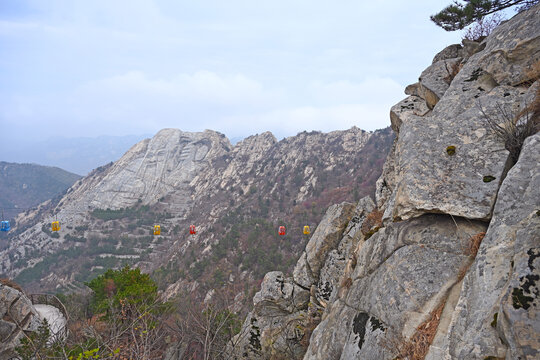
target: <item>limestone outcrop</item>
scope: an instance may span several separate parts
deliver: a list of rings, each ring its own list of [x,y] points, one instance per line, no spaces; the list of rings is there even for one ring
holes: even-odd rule
[[[291,279],[279,273],[280,279],[310,291],[310,301],[304,314],[315,313],[310,322],[301,322],[302,337],[296,336],[294,353],[286,354],[283,347],[263,346],[258,348],[257,358],[352,359],[540,359],[540,272],[540,134],[539,103],[540,99],[540,4],[502,24],[481,42],[464,41],[463,45],[451,45],[436,55],[431,66],[422,73],[419,82],[406,88],[407,98],[392,107],[390,114],[392,127],[397,136],[377,184],[377,207],[367,199],[361,200],[345,229],[340,239],[321,242],[315,233],[298,261]],[[521,131],[526,123],[532,124],[520,152],[493,131],[493,124],[498,124],[513,136],[509,121]],[[266,305],[259,301],[256,310],[258,324],[273,322],[265,310]],[[289,319],[284,317],[272,323],[272,332],[280,333]],[[272,293],[264,283],[256,299],[265,293]],[[255,309],[243,327],[249,330]],[[266,325],[258,328],[262,340]]]

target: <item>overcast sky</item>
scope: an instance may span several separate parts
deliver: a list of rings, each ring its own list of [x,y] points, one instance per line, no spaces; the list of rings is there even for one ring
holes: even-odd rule
[[[449,4],[450,0],[387,1],[251,0],[240,1],[134,0],[119,1],[105,0],[0,0],[0,118],[3,137],[13,139],[46,139],[56,135],[71,137],[109,135],[152,134],[167,126],[189,131],[212,129],[225,133],[229,137],[242,137],[269,130],[279,138],[307,130],[329,131],[348,128],[355,125],[367,131],[389,126],[389,107],[404,97],[403,88],[416,81],[422,70],[428,66],[436,52],[461,40],[461,33],[448,33],[432,24],[428,17]]]

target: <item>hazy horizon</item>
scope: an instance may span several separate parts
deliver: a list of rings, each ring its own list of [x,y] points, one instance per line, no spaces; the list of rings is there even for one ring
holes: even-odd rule
[[[39,163],[43,156],[43,143],[47,143],[46,151],[57,155],[52,164],[61,167],[61,143],[80,138],[96,138],[100,136],[121,136],[146,137],[168,127],[189,131],[216,130],[236,140],[269,130],[279,139],[305,131],[323,131],[346,130],[353,126],[369,131],[389,127],[389,108],[404,97],[405,86],[416,81],[436,53],[448,45],[461,41],[461,34],[446,32],[429,21],[429,16],[448,4],[448,0],[408,2],[390,1],[381,4],[348,1],[338,5],[319,1],[230,2],[226,4],[215,1],[181,2],[159,0],[74,2],[63,0],[47,1],[24,0],[15,2],[0,2],[0,45],[4,50],[0,65],[0,121],[5,135],[0,145],[1,160],[14,162],[21,160]]]

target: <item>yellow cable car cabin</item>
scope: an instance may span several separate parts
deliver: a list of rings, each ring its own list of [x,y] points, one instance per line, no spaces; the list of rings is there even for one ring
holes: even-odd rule
[[[53,221],[51,225],[52,231],[58,231],[60,230],[60,226],[59,221]]]
[[[161,232],[160,225],[154,225],[154,235],[160,235]]]
[[[306,225],[307,226],[304,226],[303,230],[303,234],[307,235],[310,234],[310,227]]]

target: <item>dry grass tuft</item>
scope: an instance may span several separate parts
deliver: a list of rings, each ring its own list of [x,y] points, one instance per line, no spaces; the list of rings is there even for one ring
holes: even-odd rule
[[[467,242],[466,246],[464,250],[464,254],[473,258],[473,260],[476,256],[479,249],[481,243],[486,234],[485,232],[481,232],[474,235],[467,240]]]
[[[343,280],[341,283],[341,287],[344,288],[349,289],[352,285],[352,279],[349,277],[348,277],[344,279]]]
[[[0,283],[6,286],[8,286],[17,290],[21,292],[22,293],[24,293],[24,291],[20,285],[9,279],[5,278],[0,278]]]
[[[399,353],[395,359],[422,360],[425,358],[436,334],[442,312],[446,303],[444,300],[437,308],[433,310],[428,319],[418,326],[415,333],[410,340],[401,346],[399,350]]]
[[[374,209],[373,211],[368,214],[366,218],[363,222],[361,227],[361,231],[364,236],[368,235],[371,231],[372,233],[374,229],[379,229],[382,225],[382,220],[383,212],[377,209]]]
[[[462,68],[463,67],[463,63],[459,62],[460,63],[456,62],[449,66],[447,65],[449,64],[445,63],[447,74],[443,79],[448,85],[450,85],[452,81]]]

